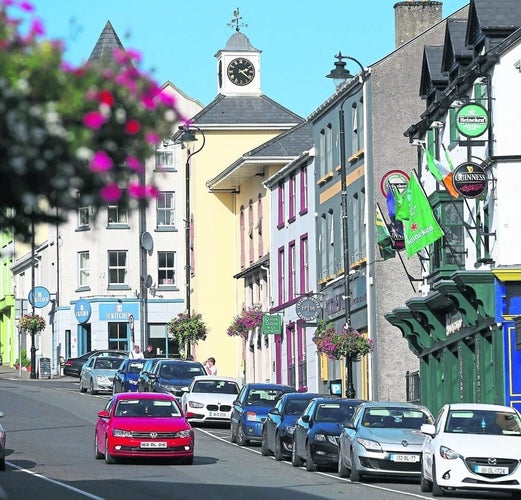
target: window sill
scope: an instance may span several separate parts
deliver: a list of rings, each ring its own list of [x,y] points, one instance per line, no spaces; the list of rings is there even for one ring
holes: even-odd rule
[[[85,226],[81,226],[77,227],[75,231],[77,232],[88,231],[91,229],[90,226],[91,225],[83,225]]]
[[[179,230],[174,226],[169,226],[166,225],[162,226],[157,226],[155,229],[156,232],[176,232]]]
[[[84,291],[89,291],[91,290],[90,286],[81,286],[77,288],[76,287],[75,292],[77,293],[86,292]]]
[[[107,225],[107,229],[130,229],[130,226],[126,223],[108,223]]]
[[[129,285],[125,284],[109,284],[107,288],[109,290],[129,290],[131,289]]]

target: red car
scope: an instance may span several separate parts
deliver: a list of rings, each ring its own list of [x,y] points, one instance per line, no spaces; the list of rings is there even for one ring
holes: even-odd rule
[[[181,463],[189,465],[193,464],[194,450],[194,431],[184,416],[178,403],[173,395],[168,393],[117,393],[109,400],[104,410],[98,412],[98,419],[95,432],[95,455],[97,459],[104,458],[107,464],[115,463],[118,458],[140,458],[144,457],[159,458],[179,458]]]

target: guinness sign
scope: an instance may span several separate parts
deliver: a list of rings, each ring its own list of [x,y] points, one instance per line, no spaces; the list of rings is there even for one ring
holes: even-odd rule
[[[465,198],[477,198],[485,192],[487,188],[487,175],[483,167],[473,162],[467,162],[457,166],[453,173],[453,183],[456,190],[459,194]]]

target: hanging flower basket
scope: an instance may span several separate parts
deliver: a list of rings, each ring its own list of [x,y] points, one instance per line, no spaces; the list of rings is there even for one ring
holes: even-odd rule
[[[319,352],[325,354],[330,360],[338,360],[350,357],[352,361],[357,361],[363,356],[370,353],[374,350],[374,342],[358,332],[356,329],[351,328],[341,331],[335,331],[333,325],[321,322],[317,328],[313,340],[316,345]]]
[[[27,314],[22,317],[19,322],[19,328],[28,332],[35,334],[44,330],[46,326],[46,323],[44,318],[38,315],[32,315]]]
[[[208,329],[206,325],[202,320],[201,314],[193,314],[189,316],[187,313],[179,313],[177,317],[172,319],[169,323],[167,327],[168,334],[172,336],[177,341],[179,346],[183,347],[187,344],[196,344],[201,340],[205,340],[208,333]]]
[[[247,309],[243,309],[241,313],[235,316],[231,324],[226,331],[229,336],[239,336],[247,339],[249,331],[254,329],[262,324],[262,311],[258,308],[249,308]]]

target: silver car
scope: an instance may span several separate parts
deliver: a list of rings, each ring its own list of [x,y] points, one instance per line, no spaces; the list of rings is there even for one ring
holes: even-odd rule
[[[96,394],[101,391],[113,393],[113,379],[116,372],[125,359],[124,357],[101,356],[93,356],[86,361],[81,370],[79,386],[80,392],[85,392],[89,390],[91,394]]]
[[[412,403],[372,402],[365,402],[358,407],[350,422],[345,424],[339,440],[339,450],[338,473],[340,477],[350,477],[352,481],[360,481],[362,476],[393,475],[413,477],[419,477],[422,447],[425,436],[420,430],[421,425],[425,423],[433,424],[434,420],[432,414],[426,407]]]

